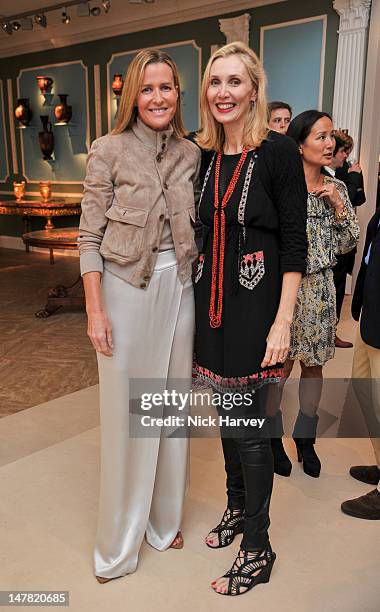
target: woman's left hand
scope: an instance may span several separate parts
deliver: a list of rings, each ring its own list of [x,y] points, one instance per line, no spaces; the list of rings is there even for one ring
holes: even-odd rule
[[[280,362],[285,362],[290,346],[290,323],[286,322],[275,322],[272,325],[267,338],[266,352],[263,360],[261,364],[262,368],[275,365]]]
[[[335,184],[331,182],[332,183],[327,183],[323,185],[320,189],[318,189],[313,193],[318,197],[326,197],[329,201],[332,207],[339,212],[344,209],[344,203],[341,198],[339,194]]]

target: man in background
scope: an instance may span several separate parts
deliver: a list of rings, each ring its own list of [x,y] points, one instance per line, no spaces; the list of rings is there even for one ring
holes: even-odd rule
[[[340,129],[335,132],[335,139],[336,143],[332,160],[329,166],[324,166],[327,173],[342,181],[346,184],[351,203],[355,207],[362,205],[366,200],[364,191],[362,170],[357,162],[353,164],[348,164],[347,159],[351,152],[353,147],[353,138]],[[337,255],[337,263],[333,269],[336,292],[336,306],[337,318],[339,322],[345,292],[346,280],[347,274],[352,274],[355,258],[356,248],[342,255]],[[352,348],[353,344],[336,336],[335,341],[335,346],[339,348]]]
[[[373,520],[380,520],[380,346],[380,208],[377,209],[368,225],[361,266],[358,276],[352,301],[352,315],[355,320],[360,319],[355,346],[352,370],[352,378],[353,386],[367,424],[375,455],[376,464],[369,466],[355,466],[350,469],[351,476],[360,481],[376,487],[368,493],[357,498],[343,502],[341,508],[344,513],[359,518]]]
[[[292,110],[289,104],[285,102],[279,101],[273,101],[268,104],[268,122],[270,129],[277,132],[282,134],[286,134],[289,124],[292,118]]]

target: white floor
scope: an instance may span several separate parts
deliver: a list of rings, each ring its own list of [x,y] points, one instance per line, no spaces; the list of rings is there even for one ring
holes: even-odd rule
[[[96,525],[98,485],[98,451],[99,441],[97,387],[92,387],[0,419],[0,590],[70,590],[70,610],[75,612],[122,611],[150,612],[152,608],[168,612],[251,610],[293,612],[380,612],[379,567],[379,522],[357,520],[340,512],[340,501],[365,493],[371,488],[352,479],[347,472],[352,464],[372,464],[374,460],[369,442],[365,439],[322,439],[317,444],[323,467],[320,479],[308,478],[295,460],[295,451],[291,441],[286,442],[294,465],[290,479],[276,476],[271,511],[271,542],[278,555],[269,585],[261,585],[243,597],[229,598],[214,594],[208,583],[229,568],[239,545],[239,538],[230,548],[212,551],[201,542],[207,531],[218,522],[225,505],[223,464],[218,439],[193,439],[191,445],[191,479],[183,526],[185,549],[159,553],[145,544],[142,548],[138,572],[121,579],[100,586],[93,577],[92,549]],[[352,350],[340,350],[328,367],[330,376],[349,376]],[[341,325],[341,337],[353,339],[354,325],[348,320]]]

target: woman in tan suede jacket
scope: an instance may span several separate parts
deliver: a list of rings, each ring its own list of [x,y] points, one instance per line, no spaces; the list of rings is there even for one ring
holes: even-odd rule
[[[143,50],[132,60],[126,75],[117,124],[113,132],[95,141],[89,154],[80,225],[79,245],[88,319],[88,334],[97,353],[99,374],[101,430],[101,476],[98,525],[94,555],[95,575],[101,583],[135,571],[144,534],[150,545],[161,551],[169,547],[182,548],[183,541],[180,529],[187,468],[187,437],[164,437],[159,429],[136,438],[130,422],[130,404],[133,380],[147,380],[140,388],[143,392],[150,391],[154,380],[154,392],[160,392],[174,384],[173,379],[187,380],[190,388],[194,323],[194,312],[191,264],[197,255],[192,224],[195,219],[194,193],[197,189],[200,155],[198,146],[183,138],[185,133],[181,112],[178,70],[172,59],[158,49]]]

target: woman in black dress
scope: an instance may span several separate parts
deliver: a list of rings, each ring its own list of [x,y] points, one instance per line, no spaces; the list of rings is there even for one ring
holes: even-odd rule
[[[197,142],[203,149],[215,151],[205,177],[199,212],[200,218],[205,227],[203,249],[199,259],[196,277],[196,368],[199,377],[211,385],[215,393],[232,395],[235,401],[231,416],[254,417],[262,415],[266,407],[267,383],[279,381],[290,344],[290,326],[301,276],[305,269],[306,250],[306,209],[307,193],[301,160],[296,144],[286,137],[269,131],[266,116],[265,75],[257,56],[244,43],[232,43],[220,49],[210,59],[203,78],[201,100],[202,126]],[[273,459],[269,438],[255,427],[227,427],[219,419],[227,476],[227,508],[219,525],[210,532],[206,539],[207,546],[218,548],[229,545],[237,533],[244,533],[240,551],[230,571],[212,583],[214,590],[222,594],[237,595],[247,591],[260,582],[268,582],[275,557],[268,539],[269,508],[273,479]],[[220,417],[227,414],[222,406],[218,408]]]

